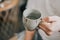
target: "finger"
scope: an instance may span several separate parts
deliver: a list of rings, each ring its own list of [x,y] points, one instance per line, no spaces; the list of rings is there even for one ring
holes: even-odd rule
[[[45,34],[49,36],[53,33],[49,31],[48,31],[42,27],[41,28],[45,33]]]
[[[39,29],[42,29],[48,36],[52,34],[52,32],[46,25],[42,24],[38,26],[41,28]]]
[[[49,27],[44,24],[42,24],[38,26],[41,27],[45,29],[47,30],[45,31],[52,31],[48,28]]]
[[[49,22],[49,17],[46,17],[42,19],[42,21]]]
[[[48,17],[46,17],[41,20],[44,22],[50,23],[57,22],[49,19],[51,18]]]

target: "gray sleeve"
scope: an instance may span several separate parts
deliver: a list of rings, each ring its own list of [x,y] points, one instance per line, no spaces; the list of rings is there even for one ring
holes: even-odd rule
[[[17,34],[18,40],[24,40],[25,32],[25,31],[22,32]]]

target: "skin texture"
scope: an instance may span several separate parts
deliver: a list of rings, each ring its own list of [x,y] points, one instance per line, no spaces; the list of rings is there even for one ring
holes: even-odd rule
[[[32,40],[35,32],[35,29],[34,31],[30,31],[26,30],[25,39],[23,40]]]
[[[45,22],[49,23],[53,23],[51,20],[50,22],[48,17],[45,18],[43,18],[41,23],[39,24],[39,28],[43,30],[48,36],[50,36],[52,32],[53,31],[48,28],[48,27],[49,26],[44,23]]]
[[[44,17],[46,18],[43,18],[41,23],[39,24],[39,28],[43,30],[46,34],[46,35],[50,36],[52,33],[52,31],[49,27],[50,24],[51,26],[53,22],[54,23],[56,21],[49,21],[49,17]],[[49,25],[47,24],[49,23]]]

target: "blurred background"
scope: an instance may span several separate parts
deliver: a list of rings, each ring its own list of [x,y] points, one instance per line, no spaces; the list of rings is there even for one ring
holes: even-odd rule
[[[19,6],[19,16],[20,20],[19,18],[20,23],[20,27],[18,32],[22,32],[24,29],[25,31],[25,29],[22,22],[22,18],[23,12],[26,8],[26,7],[28,0],[18,0],[20,1]]]

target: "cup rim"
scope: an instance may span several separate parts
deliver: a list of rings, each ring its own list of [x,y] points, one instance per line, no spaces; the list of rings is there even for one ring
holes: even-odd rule
[[[36,20],[41,19],[41,17],[37,19],[30,19],[25,17],[25,19],[32,20]]]
[[[24,13],[29,13],[26,11],[34,10],[39,12],[41,14],[39,10],[33,9],[27,9],[26,10],[25,9],[23,13],[23,17],[24,17],[27,19],[32,20],[36,20],[41,19],[41,15],[39,18],[35,19],[31,19],[27,18],[26,17]],[[33,11],[31,11],[31,12],[32,12]]]

